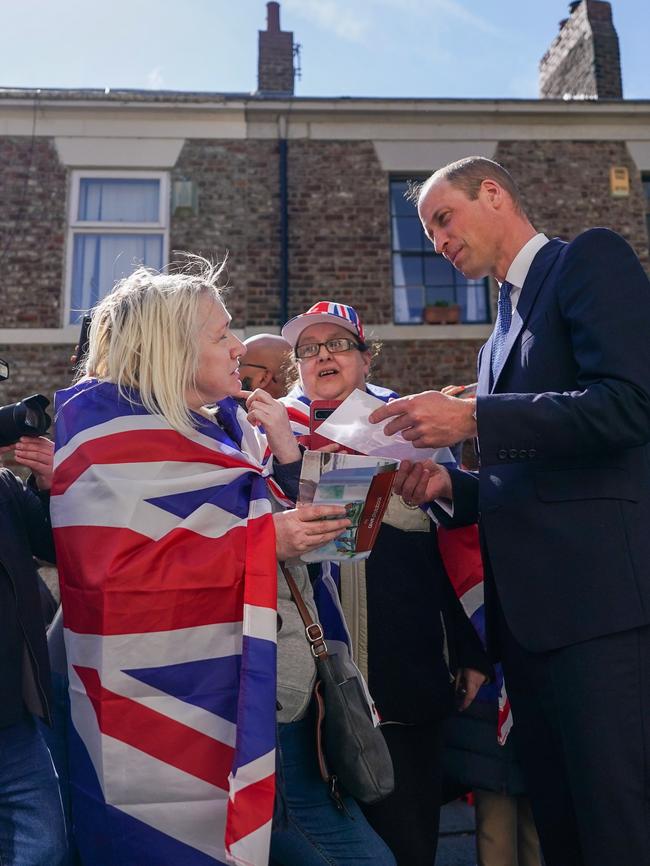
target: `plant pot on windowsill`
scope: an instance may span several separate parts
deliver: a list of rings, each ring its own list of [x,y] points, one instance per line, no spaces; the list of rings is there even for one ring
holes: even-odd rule
[[[457,324],[460,320],[460,306],[456,304],[450,304],[444,301],[440,301],[425,306],[423,310],[423,321],[428,324]]]

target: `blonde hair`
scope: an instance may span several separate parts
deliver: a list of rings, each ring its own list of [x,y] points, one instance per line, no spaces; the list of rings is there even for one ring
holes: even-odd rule
[[[221,303],[224,287],[219,282],[226,262],[216,265],[201,257],[187,256],[188,264],[181,272],[164,274],[142,266],[116,284],[113,290],[94,308],[89,332],[89,349],[84,372],[86,376],[108,381],[117,385],[121,396],[134,403],[131,389],[138,389],[140,402],[151,414],[160,414],[179,432],[187,433],[197,426],[186,404],[186,393],[195,387],[198,363],[199,303],[205,296]]]

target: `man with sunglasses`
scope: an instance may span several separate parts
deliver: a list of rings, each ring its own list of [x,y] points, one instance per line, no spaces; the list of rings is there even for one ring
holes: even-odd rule
[[[244,341],[247,351],[240,362],[242,385],[243,390],[252,391],[259,388],[270,394],[273,398],[278,399],[285,396],[287,392],[286,377],[287,364],[291,350],[289,343],[280,336],[264,333],[250,337]]]

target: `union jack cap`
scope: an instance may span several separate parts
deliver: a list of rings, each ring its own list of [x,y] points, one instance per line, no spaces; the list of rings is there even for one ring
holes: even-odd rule
[[[283,327],[281,333],[283,337],[295,348],[299,337],[303,330],[311,325],[326,322],[334,324],[344,328],[357,336],[360,342],[365,343],[364,333],[361,321],[355,309],[350,306],[330,301],[318,301],[307,311],[289,320]]]

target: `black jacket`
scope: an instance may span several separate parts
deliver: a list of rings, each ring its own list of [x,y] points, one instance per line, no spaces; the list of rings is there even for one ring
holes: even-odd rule
[[[49,494],[35,492],[7,469],[0,469],[0,476],[0,623],[0,728],[19,721],[23,711],[22,680],[23,639],[26,645],[41,715],[50,723],[50,672],[38,580],[33,555],[53,563],[55,555],[48,506]]]

